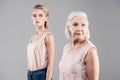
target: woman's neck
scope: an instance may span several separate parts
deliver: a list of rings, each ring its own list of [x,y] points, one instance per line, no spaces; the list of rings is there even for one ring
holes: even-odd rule
[[[84,44],[87,40],[86,39],[82,40],[76,39],[72,41],[72,45],[74,46],[78,44],[80,45]]]
[[[38,34],[38,35],[47,31],[48,30],[44,28],[42,29],[38,29],[36,30],[36,34]]]
[[[84,39],[85,40],[79,40],[77,39],[73,41],[72,42],[70,45],[70,49],[75,49],[80,48],[87,43],[88,40]]]

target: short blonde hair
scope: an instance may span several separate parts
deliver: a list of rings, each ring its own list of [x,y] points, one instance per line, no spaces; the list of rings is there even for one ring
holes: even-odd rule
[[[69,40],[71,38],[70,31],[69,33],[68,27],[74,17],[83,17],[87,20],[87,24],[86,22],[87,26],[89,26],[88,17],[87,19],[87,14],[85,12],[81,11],[74,11],[70,13],[68,17],[66,22],[65,33],[66,36]],[[90,38],[90,34],[89,29],[88,27],[87,30],[88,28],[86,38],[89,39]]]

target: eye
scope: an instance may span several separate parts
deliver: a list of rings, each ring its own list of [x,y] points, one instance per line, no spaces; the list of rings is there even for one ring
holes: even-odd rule
[[[82,27],[87,26],[85,24],[81,24]]]
[[[73,26],[77,27],[75,26],[78,26],[78,24],[79,23],[75,22],[74,21]]]
[[[39,17],[43,17],[43,15],[41,14],[39,14]]]
[[[35,14],[33,14],[33,17],[37,17],[37,15]]]

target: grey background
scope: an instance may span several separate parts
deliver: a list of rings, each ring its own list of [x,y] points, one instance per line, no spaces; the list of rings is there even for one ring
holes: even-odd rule
[[[120,65],[120,54],[119,50],[120,38],[119,33],[120,35],[120,0],[68,0],[0,0],[0,80],[27,80],[26,74],[27,72],[27,63],[26,59],[27,51],[27,47],[29,40],[34,33],[35,29],[31,19],[31,13],[32,7],[36,4],[44,4],[49,8],[50,14],[49,31],[53,32],[55,39],[56,46],[55,61],[54,69],[53,80],[58,80],[59,74],[59,70],[58,66],[60,58],[61,58],[62,50],[64,45],[70,41],[65,38],[64,31],[67,15],[72,11],[80,10],[85,11],[88,15],[88,17],[90,25],[90,30],[91,36],[90,40],[97,46],[100,63],[100,80],[120,80],[120,69],[119,71]]]

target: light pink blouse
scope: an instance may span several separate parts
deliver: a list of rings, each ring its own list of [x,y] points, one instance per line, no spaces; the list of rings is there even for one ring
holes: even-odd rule
[[[32,42],[30,41],[29,45],[28,43],[27,52],[27,56],[28,70],[32,71],[35,70],[46,68],[48,63],[48,59],[47,56],[48,56],[45,43],[44,40],[45,42],[45,38],[48,33],[51,33],[49,32],[45,32],[36,42]]]
[[[63,53],[62,58],[59,64],[60,74],[59,76],[59,80],[88,80],[87,75],[86,67],[84,63],[84,59],[87,54],[87,52],[91,47],[95,47],[89,40],[88,43],[84,45],[80,48],[70,50],[70,44],[65,45],[64,50],[63,48]]]

